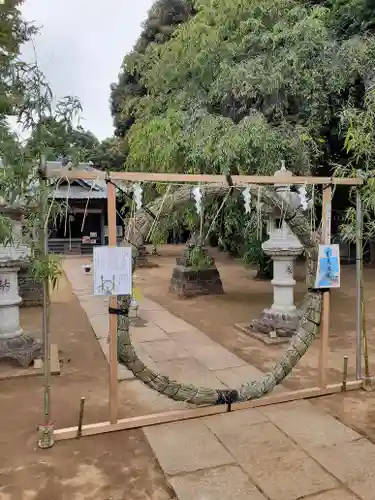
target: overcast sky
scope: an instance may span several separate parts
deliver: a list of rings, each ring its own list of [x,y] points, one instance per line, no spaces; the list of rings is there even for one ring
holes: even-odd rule
[[[131,50],[141,30],[141,24],[145,19],[153,0],[25,0],[23,15],[29,21],[33,20],[42,29],[35,41],[39,65],[49,81],[56,98],[68,95],[74,95],[80,98],[84,109],[81,125],[90,130],[101,140],[113,134],[112,120],[109,109],[109,85],[116,81],[124,55]],[[29,61],[34,58],[32,47],[25,46],[23,57]]]

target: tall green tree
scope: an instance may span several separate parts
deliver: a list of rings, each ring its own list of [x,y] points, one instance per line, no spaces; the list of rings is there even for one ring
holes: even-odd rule
[[[90,153],[89,160],[93,163],[96,168],[112,171],[119,171],[123,170],[128,150],[127,142],[126,139],[111,137],[100,142],[94,150]]]
[[[135,62],[144,54],[150,44],[163,44],[169,40],[178,26],[187,21],[195,12],[192,0],[157,0],[150,10],[147,18],[144,23],[142,32],[135,45],[132,53],[125,58],[120,72],[118,82],[111,85],[111,111],[114,121],[115,131],[115,135],[123,138],[135,121],[135,113],[140,98],[144,97],[147,93],[147,87],[141,82],[142,78],[142,74],[138,72],[135,66]]]
[[[61,159],[69,158],[76,162],[86,162],[91,160],[92,156],[99,146],[99,142],[95,135],[89,131],[84,130],[81,126],[74,126],[61,115],[56,115],[56,111],[51,108],[51,114],[43,116],[41,126],[43,129],[43,145],[47,159],[50,161]],[[40,148],[40,139],[38,130],[34,128],[27,143],[27,149],[33,156]]]
[[[22,44],[30,40],[37,30],[22,18],[20,8],[22,1],[16,0],[4,0],[0,5],[0,157],[1,161],[0,176],[0,191],[3,204],[21,203],[25,211],[24,224],[25,236],[30,235],[29,243],[33,251],[33,271],[35,279],[47,281],[51,280],[55,284],[60,271],[58,260],[52,256],[43,255],[39,235],[45,230],[49,215],[52,219],[58,212],[60,207],[55,204],[48,206],[48,191],[39,178],[39,169],[44,163],[47,138],[49,134],[52,116],[66,130],[72,130],[72,124],[80,106],[76,98],[66,98],[52,107],[52,92],[37,64],[28,64],[20,59],[20,51]],[[7,120],[10,115],[17,117],[18,124],[31,134],[31,138],[35,138],[34,149],[22,145],[16,135],[10,131]],[[3,213],[0,216],[0,244],[6,244],[17,238],[12,232],[12,225],[7,215]],[[38,211],[37,207],[43,205],[45,209]]]
[[[5,0],[0,5],[0,120],[6,115],[12,114],[22,98],[21,83],[20,77],[24,68],[24,64],[17,59],[19,55],[21,45],[30,39],[37,31],[36,27],[22,19],[20,8],[23,4],[23,0]]]
[[[128,151],[126,168],[135,170],[180,172],[270,174],[280,167],[281,159],[295,173],[313,173],[324,167],[327,173],[332,172],[335,164],[343,166],[350,164],[352,154],[345,146],[345,122],[342,118],[349,109],[363,110],[366,90],[371,84],[375,58],[375,41],[373,33],[373,13],[369,0],[332,0],[303,3],[296,0],[196,0],[194,14],[174,30],[173,36],[161,43],[144,44],[142,53],[132,54],[125,59],[127,71],[137,80],[137,96],[120,98],[119,108],[129,111],[126,132]],[[245,234],[243,230],[249,224],[244,219],[241,199],[230,197],[224,210],[223,222],[217,231],[225,249],[248,255],[255,254],[246,250],[254,247],[254,232]],[[217,209],[217,202],[206,207],[206,217],[211,220]],[[181,217],[186,221],[186,210]]]
[[[179,29],[174,37],[165,45],[150,45],[135,69],[144,75],[142,81],[148,89],[148,96],[141,99],[135,124],[130,131],[128,166],[140,164],[147,168],[171,170],[197,171],[270,173],[278,167],[282,157],[295,172],[307,171],[320,164],[333,134],[339,136],[338,123],[341,110],[356,89],[356,82],[359,77],[364,77],[372,63],[373,39],[359,38],[341,41],[332,36],[330,11],[323,7],[308,7],[294,0],[259,1],[225,0],[219,1],[199,0],[197,15]]]

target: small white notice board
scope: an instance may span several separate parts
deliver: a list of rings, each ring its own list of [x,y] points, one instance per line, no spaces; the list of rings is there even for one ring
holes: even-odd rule
[[[116,247],[100,246],[94,247],[93,262],[93,289],[94,295],[132,295],[132,249],[129,247]]]

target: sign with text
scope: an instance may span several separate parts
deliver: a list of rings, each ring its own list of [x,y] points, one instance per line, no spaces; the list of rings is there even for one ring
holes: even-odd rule
[[[323,289],[326,288],[340,288],[340,265],[339,244],[330,244],[328,245],[319,245],[319,253],[315,286],[315,288]]]
[[[103,295],[132,295],[132,249],[129,247],[117,247],[99,246],[94,248],[93,259],[93,289],[94,295],[102,296]]]

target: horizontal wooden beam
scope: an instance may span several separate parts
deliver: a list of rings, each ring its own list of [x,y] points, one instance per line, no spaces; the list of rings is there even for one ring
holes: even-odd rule
[[[191,409],[173,410],[171,411],[121,419],[116,423],[105,422],[89,424],[82,426],[82,436],[87,436],[132,429],[186,420],[220,414],[227,412],[227,405],[221,405],[219,406],[203,406]],[[317,397],[342,392],[342,384],[333,384],[323,388],[316,387],[272,394],[259,399],[232,405],[232,411],[235,411],[264,406],[292,401]],[[78,427],[73,427],[54,430],[54,436],[56,440],[76,439]],[[363,385],[362,379],[347,382],[346,391],[361,389]]]
[[[63,168],[65,169],[51,169],[47,171],[47,178],[53,178],[75,180],[103,180],[107,177],[112,181],[149,182],[182,183],[227,184],[226,176],[222,175],[176,174],[163,173],[121,172],[87,171]],[[319,177],[307,176],[290,176],[290,175],[274,177],[275,176],[251,176],[239,175],[230,177],[234,185],[257,184],[261,185],[284,184],[289,183],[299,185],[309,184],[310,185],[342,185],[353,186],[363,184],[363,180],[359,178]]]

